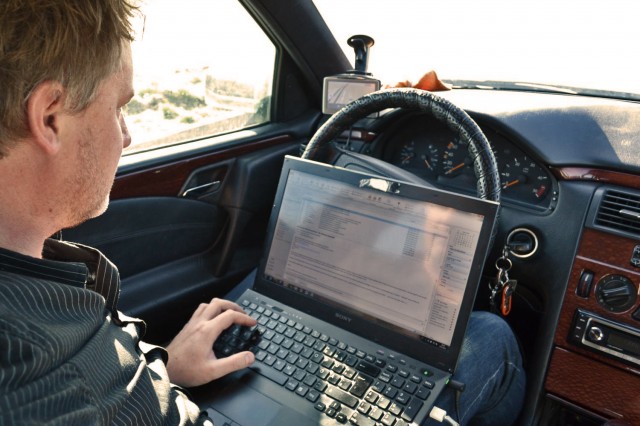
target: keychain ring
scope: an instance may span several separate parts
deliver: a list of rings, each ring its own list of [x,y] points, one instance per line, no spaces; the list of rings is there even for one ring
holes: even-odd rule
[[[505,272],[510,270],[512,266],[512,262],[509,258],[505,257],[501,257],[496,260],[495,265],[495,266],[498,270],[503,271]]]

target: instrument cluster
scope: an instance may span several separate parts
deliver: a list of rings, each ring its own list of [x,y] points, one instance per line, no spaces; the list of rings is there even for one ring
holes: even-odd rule
[[[445,125],[432,119],[421,116],[412,116],[394,125],[380,142],[384,145],[382,159],[413,173],[441,188],[471,194],[476,194],[476,180],[467,144]],[[502,197],[504,201],[535,208],[541,210],[547,210],[554,200],[554,181],[548,170],[518,148],[502,135],[481,125],[483,131],[492,145],[499,169],[502,189]]]

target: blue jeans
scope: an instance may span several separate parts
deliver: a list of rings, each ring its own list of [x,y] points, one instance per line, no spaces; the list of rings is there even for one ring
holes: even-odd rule
[[[471,315],[456,370],[452,378],[466,385],[464,390],[460,395],[456,405],[456,391],[447,387],[437,401],[435,405],[448,412],[447,414],[462,425],[510,425],[515,422],[522,406],[525,390],[525,374],[518,345],[511,330],[505,321],[497,315],[483,311],[474,311]],[[443,424],[430,419],[424,425],[440,425]]]
[[[446,411],[449,416],[463,425],[469,424],[474,426],[487,425],[497,426],[510,425],[515,422],[522,406],[525,389],[525,377],[518,345],[511,330],[505,321],[496,315],[482,311],[474,311],[471,315],[456,370],[452,378],[466,385],[456,405],[456,392],[451,388],[446,388],[436,402],[436,406]],[[254,280],[255,270],[224,298],[236,301],[244,291],[250,287]],[[433,420],[429,419],[424,425],[443,425]]]

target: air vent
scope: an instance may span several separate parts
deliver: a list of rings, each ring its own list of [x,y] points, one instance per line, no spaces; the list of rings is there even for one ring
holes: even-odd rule
[[[607,190],[602,198],[595,220],[595,225],[606,228],[640,236],[640,194],[635,194],[613,190]]]

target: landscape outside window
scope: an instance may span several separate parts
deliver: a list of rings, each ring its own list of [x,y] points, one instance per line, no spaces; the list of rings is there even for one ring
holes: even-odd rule
[[[269,104],[275,59],[275,48],[259,27],[236,0],[182,0],[178,2],[171,0],[147,0],[143,5],[143,16],[137,24],[139,35],[133,44],[135,96],[126,107],[127,123],[133,141],[125,154],[198,139],[247,127],[269,121]]]

